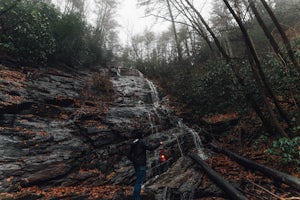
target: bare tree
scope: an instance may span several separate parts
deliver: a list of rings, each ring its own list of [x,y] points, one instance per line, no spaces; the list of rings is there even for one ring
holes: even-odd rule
[[[300,66],[297,60],[293,50],[291,46],[290,42],[284,31],[276,17],[271,8],[270,8],[265,0],[261,0],[261,2],[268,13],[270,17],[275,25],[280,34],[283,41],[288,54],[291,60],[295,67],[298,71],[300,74]]]
[[[284,56],[279,47],[273,36],[271,34],[267,27],[263,21],[260,15],[257,10],[253,0],[248,0],[251,8],[259,24],[263,30],[270,43],[274,50],[276,54],[277,55],[279,56],[279,60],[282,61],[283,65],[286,66],[287,61]],[[280,113],[284,120],[290,125],[290,120],[287,113],[282,107],[278,101],[276,97],[271,89],[267,83],[266,85],[266,89]]]
[[[178,60],[181,64],[182,60],[182,51],[181,46],[179,41],[177,32],[174,18],[170,3],[170,1],[168,0],[166,0],[169,13],[171,20],[173,32],[175,40],[178,56]]]
[[[100,44],[105,45],[108,34],[116,28],[117,24],[117,23],[114,19],[115,10],[117,6],[117,4],[116,0],[95,0],[96,8],[95,12],[97,17],[96,20],[95,35],[97,39]]]
[[[205,27],[208,31],[214,40],[215,43],[219,50],[222,54],[226,61],[230,66],[233,71],[235,76],[243,90],[243,92],[247,100],[251,106],[255,111],[262,121],[264,125],[267,129],[271,131],[272,129],[271,123],[270,122],[264,115],[262,111],[257,103],[254,98],[254,94],[248,91],[247,86],[247,85],[241,75],[238,68],[231,62],[231,60],[230,56],[226,53],[225,49],[221,46],[221,44],[215,34],[206,22],[197,9],[193,6],[192,9],[193,11],[197,13],[196,15],[200,17],[202,23],[204,23]],[[188,2],[190,6],[192,5],[190,2]]]
[[[182,16],[187,19],[187,21],[192,25],[186,24],[186,26],[189,26],[197,32],[205,41],[212,52],[214,52],[214,48],[213,48],[205,30],[204,30],[205,28],[203,27],[201,22],[195,13],[196,12],[193,12],[187,7],[185,5],[183,1],[184,0],[174,0],[170,1],[173,2],[173,5]]]
[[[152,45],[155,41],[155,37],[154,33],[148,30],[145,30],[144,33],[144,42],[146,53],[146,58],[149,62],[150,58],[151,50],[153,49],[152,46]]]
[[[287,66],[288,61],[286,60],[284,55],[281,51],[278,44],[277,43],[271,33],[268,29],[262,18],[259,13],[253,0],[248,0],[250,6],[252,11],[254,14],[260,26],[263,30],[272,47],[276,54],[279,58],[279,59],[285,67],[286,66]]]
[[[217,38],[215,34],[210,27],[199,11],[197,10],[189,0],[185,0],[185,1],[196,14],[199,18],[201,22],[202,22],[208,32],[209,32],[213,39],[217,47],[226,60],[228,60],[229,62],[230,59],[226,52],[222,46],[220,42]]]
[[[228,0],[223,0],[223,1],[231,13],[238,24],[240,28],[249,51],[248,56],[250,64],[250,66],[257,84],[260,93],[262,97],[270,118],[270,122],[274,127],[276,132],[283,136],[284,137],[288,137],[288,135],[281,126],[278,120],[277,119],[275,114],[269,101],[268,100],[266,93],[267,93],[265,77],[262,71],[260,62],[250,37],[241,20],[237,14],[235,12],[232,7],[229,3]]]
[[[85,5],[85,1],[83,0],[66,0],[66,4],[64,9],[64,13],[73,13],[77,12],[78,13],[82,16],[85,16],[86,12]]]
[[[162,20],[170,21],[174,38],[176,48],[177,52],[177,60],[181,63],[183,58],[182,57],[182,48],[180,42],[178,38],[178,34],[176,26],[175,18],[173,12],[171,2],[171,0],[160,1],[160,0],[153,1],[145,0],[138,0],[138,5],[146,7],[146,14],[148,14],[154,16],[154,17],[164,19]],[[164,9],[165,7],[166,9],[166,10]]]

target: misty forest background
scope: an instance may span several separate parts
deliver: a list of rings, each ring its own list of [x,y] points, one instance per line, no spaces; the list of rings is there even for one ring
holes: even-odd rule
[[[264,153],[280,156],[282,165],[296,166],[300,171],[300,153],[299,149],[300,135],[300,63],[300,0],[217,0],[212,3],[212,10],[208,19],[202,16],[202,10],[192,0],[138,0],[137,5],[145,9],[145,14],[170,23],[170,27],[165,31],[158,33],[146,30],[141,34],[129,35],[126,44],[120,41],[118,31],[120,26],[116,20],[118,0],[94,0],[94,8],[95,22],[89,22],[89,10],[84,0],[61,0],[61,6],[57,7],[49,0],[0,0],[0,50],[1,64],[8,66],[28,66],[40,68],[55,66],[66,66],[78,69],[84,69],[94,66],[108,67],[119,66],[137,68],[160,87],[160,92],[168,96],[179,114],[191,123],[200,124],[205,120],[222,120],[233,117],[239,120],[237,126],[229,133],[221,133],[230,135],[230,141],[238,138],[238,143],[254,148],[263,143],[266,145]],[[243,137],[232,137],[238,135]]]

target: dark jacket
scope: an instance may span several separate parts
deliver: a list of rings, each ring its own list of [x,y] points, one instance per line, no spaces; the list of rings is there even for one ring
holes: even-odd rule
[[[135,170],[136,169],[141,166],[146,166],[146,150],[153,150],[159,147],[160,144],[151,144],[141,139],[137,139],[132,143],[130,153],[132,156],[132,161],[134,165]]]

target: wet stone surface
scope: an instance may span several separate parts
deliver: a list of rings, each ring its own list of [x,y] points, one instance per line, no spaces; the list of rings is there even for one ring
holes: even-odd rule
[[[193,193],[200,177],[188,157],[180,158],[182,154],[187,155],[188,150],[196,147],[189,129],[178,125],[178,119],[161,103],[153,83],[148,80],[137,70],[122,68],[103,69],[98,72],[109,76],[115,92],[113,100],[107,103],[110,107],[103,109],[104,102],[96,99],[86,99],[81,92],[87,87],[87,83],[91,84],[91,71],[72,72],[55,69],[51,70],[31,70],[29,74],[26,70],[4,68],[1,73],[0,80],[0,192],[8,192],[17,191],[20,186],[25,187],[37,185],[43,188],[51,186],[106,185],[121,185],[132,186],[135,180],[133,166],[125,155],[132,137],[136,134],[145,134],[147,140],[154,142],[163,141],[163,146],[156,150],[148,153],[148,165],[146,190],[158,199],[165,194],[166,188],[176,188],[182,194]],[[167,159],[164,163],[160,161],[159,154],[160,149],[166,149]],[[195,178],[186,179],[191,176]]]

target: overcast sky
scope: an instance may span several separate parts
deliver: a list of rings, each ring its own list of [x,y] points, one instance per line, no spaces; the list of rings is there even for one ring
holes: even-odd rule
[[[117,13],[117,20],[118,22],[121,26],[119,32],[121,39],[121,40],[126,42],[126,38],[131,35],[133,34],[142,33],[146,28],[151,30],[152,31],[156,32],[160,32],[167,29],[170,25],[170,23],[168,22],[163,22],[163,20],[161,20],[155,21],[153,17],[144,17],[144,12],[142,8],[138,8],[136,4],[137,4],[137,0],[121,0],[121,5],[119,5]],[[195,4],[198,9],[202,11],[200,12],[205,16],[203,17],[207,17],[209,13],[210,5],[211,0],[197,0]]]
[[[128,36],[133,36],[131,35],[142,33],[146,29],[150,30],[156,33],[161,32],[165,30],[170,26],[170,22],[166,22],[161,19],[159,20],[154,20],[154,17],[144,17],[144,12],[143,8],[138,8],[136,4],[137,4],[137,0],[119,0],[120,4],[116,12],[116,18],[120,26],[119,30],[118,28],[120,38],[123,43],[126,43]],[[195,3],[196,6],[201,12],[204,16],[208,15],[211,0],[196,0]],[[91,9],[90,11],[92,14],[94,0],[86,0],[87,5]],[[55,4],[63,7],[60,0],[51,0]],[[90,20],[92,21],[93,16]]]
[[[168,26],[169,23],[157,23],[154,19],[153,17],[145,17],[143,8],[139,8],[136,4],[137,4],[136,0],[123,0],[119,6],[118,8],[117,15],[117,20],[121,27],[119,28],[121,40],[126,42],[127,37],[132,35],[135,34],[141,33],[146,29],[150,29],[150,30],[155,32],[165,30]]]

